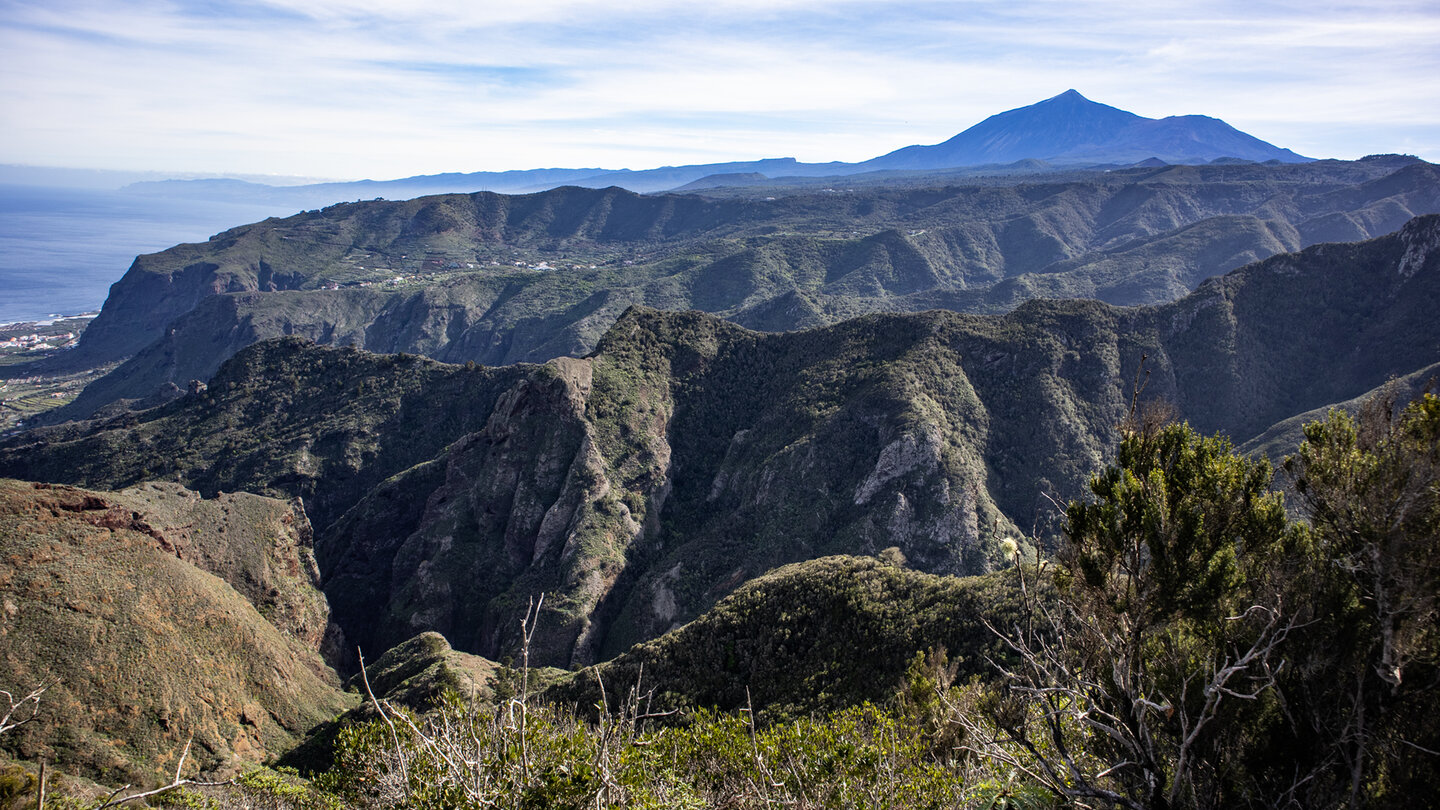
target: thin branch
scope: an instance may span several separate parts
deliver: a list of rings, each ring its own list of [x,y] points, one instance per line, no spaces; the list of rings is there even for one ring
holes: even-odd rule
[[[528,710],[530,671],[529,660],[531,643],[538,624],[545,595],[542,591],[537,601],[532,598],[527,606],[527,612],[521,623],[522,637],[522,676],[520,706],[520,722],[519,726],[522,773],[523,778],[528,781],[530,773],[530,765],[528,745]]]
[[[33,721],[37,718],[39,710],[41,697],[52,684],[42,682],[39,686],[17,701],[10,691],[0,690],[0,694],[4,695],[9,705],[5,714],[0,719],[0,734],[4,733]],[[30,707],[29,712],[22,719],[12,720],[28,703]]]
[[[400,743],[394,722],[381,705],[374,694],[369,683],[362,651],[357,647],[362,678],[362,682],[375,710],[385,722],[389,728],[398,764],[400,768],[406,796],[410,796],[410,783],[406,758]]]
[[[1440,751],[1433,750],[1404,739],[1399,739],[1398,742],[1427,754],[1434,756],[1440,756]]]
[[[234,784],[234,779],[213,782],[184,779],[181,774],[193,742],[193,734],[185,745],[178,763],[174,779],[169,784],[155,789],[126,796],[120,796],[130,785],[122,787],[108,795],[105,802],[97,806],[92,810],[104,810],[136,801],[140,801],[187,786],[202,787],[215,787]]]

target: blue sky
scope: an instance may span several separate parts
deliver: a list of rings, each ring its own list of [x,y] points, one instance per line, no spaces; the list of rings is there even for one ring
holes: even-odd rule
[[[1440,3],[1427,2],[1109,2],[1102,0],[973,0],[882,2],[859,0],[634,0],[630,2],[394,0],[268,0],[226,3],[191,0],[0,0],[0,163],[196,173],[260,173],[350,179],[544,167],[637,168],[770,157],[817,161],[866,159],[909,144],[939,142],[994,113],[1042,100],[1072,87],[1095,100],[1151,117],[1195,113],[1216,116],[1253,135],[1310,156],[1351,158],[1374,152],[1407,152],[1440,162]]]

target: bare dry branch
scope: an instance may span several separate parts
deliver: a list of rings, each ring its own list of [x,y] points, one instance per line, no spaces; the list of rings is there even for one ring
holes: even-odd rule
[[[185,787],[216,787],[235,784],[233,779],[218,781],[199,781],[182,778],[183,769],[193,743],[193,734],[187,742],[178,761],[174,779],[168,784],[154,789],[125,796],[120,795],[130,788],[128,784],[109,794],[104,802],[96,806],[93,810],[105,810],[112,807],[117,807],[133,802],[138,802]]]
[[[4,696],[8,705],[6,712],[0,719],[0,735],[31,722],[38,717],[41,696],[49,689],[52,684],[43,682],[29,693],[17,700],[11,692],[4,690],[0,690],[0,695]]]
[[[410,791],[410,784],[408,774],[407,758],[401,745],[395,725],[392,718],[381,705],[374,694],[369,683],[362,651],[357,646],[357,655],[359,659],[362,682],[374,708],[381,719],[385,721],[390,732],[397,762],[400,769],[405,793],[408,798]]]

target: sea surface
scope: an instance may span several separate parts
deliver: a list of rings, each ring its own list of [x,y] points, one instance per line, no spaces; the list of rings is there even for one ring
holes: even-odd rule
[[[216,233],[274,215],[284,216],[296,212],[282,207],[221,202],[152,198],[117,190],[50,187],[0,184],[0,324],[44,319],[96,310],[104,303],[110,285],[120,278],[138,254],[156,252],[182,242],[203,242]]]

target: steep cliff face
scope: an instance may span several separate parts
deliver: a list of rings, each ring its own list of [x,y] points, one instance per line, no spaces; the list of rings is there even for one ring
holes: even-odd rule
[[[194,244],[171,248],[170,255],[154,254],[138,257],[123,278],[112,286],[106,303],[111,302],[90,325],[95,336],[81,342],[76,359],[98,364],[133,355],[160,337],[169,322],[194,310],[201,302],[218,295],[257,290],[259,281],[250,273],[224,267],[208,259],[215,246]]]
[[[658,494],[621,477],[628,468],[623,455],[602,453],[602,441],[586,414],[593,387],[593,360],[561,359],[539,369],[499,396],[483,428],[450,446],[435,462],[410,472],[358,504],[321,537],[320,550],[329,591],[342,594],[370,646],[383,649],[422,630],[438,630],[463,649],[481,650],[493,655],[510,645],[529,596],[548,591],[545,626],[532,653],[549,662],[588,656],[598,629],[590,618],[623,569],[626,558],[646,529],[630,507]],[[667,456],[663,426],[643,440],[653,458]],[[404,518],[379,521],[390,528],[377,533],[367,529],[377,514],[398,514]]]
[[[1056,387],[1054,377],[1066,362],[1062,341],[1039,340],[1027,330],[992,329],[990,321],[941,315],[865,319],[819,332],[765,337],[701,315],[631,310],[588,359],[555,361],[500,396],[485,428],[452,445],[440,459],[387,482],[328,529],[318,544],[327,588],[352,635],[364,631],[366,645],[381,649],[424,629],[438,629],[460,647],[494,657],[513,647],[528,598],[544,591],[547,605],[532,654],[566,666],[593,662],[691,619],[741,582],[781,564],[836,552],[871,553],[896,545],[918,569],[947,573],[983,572],[996,558],[1000,536],[1019,536],[996,499],[991,460],[1019,454],[1054,471],[1069,492],[1100,462],[1100,448],[1124,405],[1116,392],[1092,408],[1076,401],[1114,378],[1103,361],[1083,385]],[[1032,417],[1050,427],[1009,443],[990,435],[991,421],[1024,422]],[[969,363],[982,370],[995,397],[985,403],[966,373]],[[1004,375],[983,372],[1011,355],[1018,357]]]

